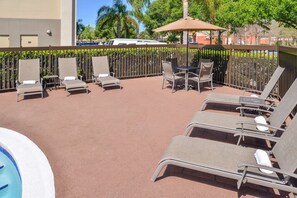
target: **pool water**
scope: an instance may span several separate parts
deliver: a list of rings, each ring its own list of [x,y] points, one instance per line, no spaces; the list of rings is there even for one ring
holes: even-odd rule
[[[0,146],[0,197],[3,198],[21,198],[22,196],[22,183],[20,175],[16,164],[14,160],[10,154],[4,149]]]

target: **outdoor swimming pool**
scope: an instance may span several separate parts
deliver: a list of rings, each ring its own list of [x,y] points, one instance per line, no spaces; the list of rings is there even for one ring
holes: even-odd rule
[[[0,190],[0,198],[48,198],[55,198],[54,176],[47,158],[37,145],[28,138],[20,133],[12,130],[0,127],[0,168]]]
[[[0,147],[0,197],[3,198],[9,198],[13,197],[14,198],[22,197],[22,183],[20,175],[16,164],[13,158],[4,148]]]

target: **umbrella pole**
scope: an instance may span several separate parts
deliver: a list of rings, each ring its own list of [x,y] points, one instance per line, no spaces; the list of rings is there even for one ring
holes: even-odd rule
[[[187,45],[186,58],[186,65],[188,68],[188,47],[189,43],[188,39],[189,35],[188,30],[187,32]]]

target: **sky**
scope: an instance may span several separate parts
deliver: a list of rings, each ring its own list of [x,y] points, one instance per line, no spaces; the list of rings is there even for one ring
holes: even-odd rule
[[[97,16],[97,12],[100,7],[105,6],[112,6],[113,2],[113,0],[77,0],[77,19],[82,19],[82,23],[87,26],[88,25],[95,27],[95,23]],[[131,10],[131,8],[129,5],[126,9]],[[123,0],[123,3],[127,3],[125,2],[127,1]]]

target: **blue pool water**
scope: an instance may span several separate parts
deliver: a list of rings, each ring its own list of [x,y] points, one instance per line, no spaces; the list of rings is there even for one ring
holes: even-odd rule
[[[22,194],[22,183],[20,175],[16,164],[14,160],[10,154],[4,149],[0,146],[0,197],[3,198],[21,198]]]

